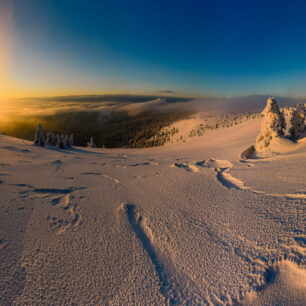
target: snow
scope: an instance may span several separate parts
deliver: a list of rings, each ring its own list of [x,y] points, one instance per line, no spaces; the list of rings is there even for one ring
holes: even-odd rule
[[[139,304],[199,304],[222,305],[239,303],[245,305],[304,305],[306,298],[306,260],[305,206],[306,202],[306,145],[305,136],[294,143],[288,139],[276,137],[270,144],[265,156],[256,159],[240,160],[241,152],[255,143],[261,124],[261,117],[227,128],[220,128],[206,135],[192,138],[185,143],[175,143],[160,147],[141,149],[107,149],[74,147],[70,149],[35,146],[30,142],[6,136],[0,134],[0,304]]]
[[[162,129],[160,135],[167,134],[169,139],[166,143],[166,147],[170,144],[181,142],[194,142],[193,138],[197,136],[201,136],[205,134],[208,134],[220,127],[229,127],[244,122],[244,121],[254,119],[259,117],[259,114],[241,113],[240,112],[234,113],[229,113],[218,111],[208,111],[204,112],[198,112],[193,114],[182,120],[179,120]]]

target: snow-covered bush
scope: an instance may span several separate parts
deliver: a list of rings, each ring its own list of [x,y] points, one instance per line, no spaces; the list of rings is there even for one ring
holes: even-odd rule
[[[44,146],[44,141],[43,137],[42,128],[41,124],[39,122],[35,135],[34,140],[34,144],[37,145]]]
[[[289,132],[292,138],[297,138],[301,136],[305,129],[305,108],[304,104],[300,103],[298,103],[295,110],[292,112],[290,120],[291,126],[289,130]]]
[[[96,145],[94,141],[93,137],[91,137],[89,142],[87,143],[87,147],[95,148],[96,146]]]
[[[277,102],[274,97],[267,100],[267,105],[262,113],[264,116],[261,126],[261,131],[256,140],[256,151],[260,151],[269,145],[271,140],[276,137],[284,137],[284,131],[286,127],[286,123],[284,114],[280,111]]]

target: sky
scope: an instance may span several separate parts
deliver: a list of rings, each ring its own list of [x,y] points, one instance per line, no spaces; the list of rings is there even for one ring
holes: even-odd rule
[[[228,96],[258,94],[291,95],[301,96],[306,94],[306,1],[214,0],[175,0],[118,0],[106,1],[54,0],[50,1],[38,0],[0,0],[0,89],[2,97],[27,97],[78,94],[132,93],[156,93],[168,90],[177,95],[211,96],[220,95]]]

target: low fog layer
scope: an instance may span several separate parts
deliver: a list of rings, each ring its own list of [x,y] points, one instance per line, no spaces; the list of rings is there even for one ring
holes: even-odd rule
[[[124,113],[128,116],[137,116],[146,113],[153,113],[191,112],[216,111],[241,112],[253,111],[252,112],[260,111],[264,106],[268,96],[259,95],[231,98],[215,98],[193,99],[173,97],[143,96],[123,95],[92,95],[88,96],[72,96],[20,99],[1,104],[1,122],[14,118],[26,116],[45,116],[71,112],[98,112],[106,116],[116,112]],[[287,105],[295,105],[298,99],[287,97],[282,98],[276,98],[279,102],[280,106]]]
[[[23,99],[2,103],[0,117],[0,132],[4,132],[8,135],[24,139],[33,140],[38,123],[42,124],[44,136],[48,132],[69,134],[75,134],[75,145],[85,146],[92,135],[98,146],[115,147],[145,147],[152,146],[150,139],[172,123],[185,118],[191,114],[197,112],[215,111],[224,113],[229,112],[234,113],[259,112],[263,109],[266,102],[266,96],[254,96],[226,99],[219,98],[193,99],[174,97],[152,96],[116,95],[95,96],[71,96]],[[296,104],[296,99],[284,98],[279,100],[281,105],[290,104]]]

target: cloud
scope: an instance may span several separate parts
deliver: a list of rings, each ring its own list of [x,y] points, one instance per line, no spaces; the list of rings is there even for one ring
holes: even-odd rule
[[[169,90],[161,90],[160,93],[175,93],[175,91]]]
[[[161,110],[162,106],[165,102],[165,100],[161,98],[157,98],[152,100],[140,103],[133,103],[121,106],[117,108],[117,110],[124,111],[130,116],[135,116],[139,115],[143,113],[151,112],[155,112],[158,110],[162,111]]]

